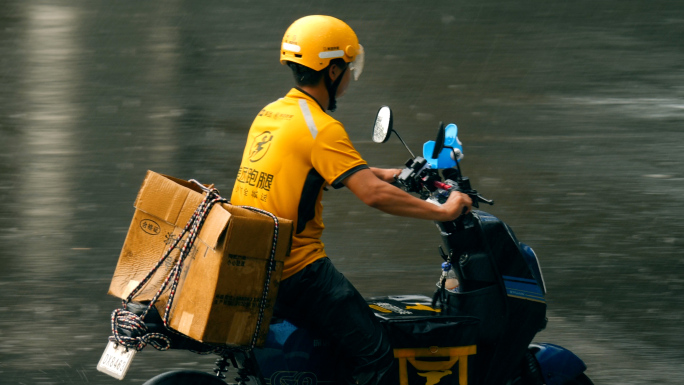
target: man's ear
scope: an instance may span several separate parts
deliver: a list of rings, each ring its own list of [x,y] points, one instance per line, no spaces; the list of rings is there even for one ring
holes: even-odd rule
[[[337,76],[339,76],[341,72],[340,68],[335,64],[331,64],[328,68],[328,73],[331,80],[334,81],[336,80]]]

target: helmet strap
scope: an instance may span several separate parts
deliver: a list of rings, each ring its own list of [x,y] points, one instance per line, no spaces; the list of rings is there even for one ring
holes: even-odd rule
[[[336,104],[336,96],[337,90],[341,82],[348,67],[347,64],[342,70],[339,76],[333,82],[327,70],[324,79],[325,83],[329,96],[328,110],[331,112],[335,111],[337,107]]]

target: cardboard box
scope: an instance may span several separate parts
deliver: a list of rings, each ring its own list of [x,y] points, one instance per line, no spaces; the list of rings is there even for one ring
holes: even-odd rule
[[[215,204],[210,211],[184,264],[169,316],[169,327],[196,340],[207,343],[240,346],[249,346],[256,329],[273,240],[274,222],[270,216],[227,204]],[[174,242],[204,198],[204,193],[200,187],[189,182],[148,171],[135,202],[135,212],[108,293],[123,299],[142,281]],[[266,298],[266,305],[257,345],[264,344],[281,274],[283,261],[290,251],[292,232],[292,221],[279,218],[279,234],[276,246],[275,266]],[[132,300],[139,302],[151,301],[178,260],[183,241],[178,246],[145,286]],[[169,296],[170,283],[155,305],[163,316]]]

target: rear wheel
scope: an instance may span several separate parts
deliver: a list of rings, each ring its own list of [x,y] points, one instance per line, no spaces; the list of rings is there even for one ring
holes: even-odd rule
[[[147,381],[142,385],[226,385],[226,383],[214,375],[204,372],[192,370],[179,370],[161,374]]]

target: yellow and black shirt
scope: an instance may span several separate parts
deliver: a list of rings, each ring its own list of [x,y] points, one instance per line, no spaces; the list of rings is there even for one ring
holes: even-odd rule
[[[291,254],[284,262],[283,279],[291,276],[316,260],[326,256],[321,238],[323,229],[321,197],[326,184],[338,188],[343,187],[342,180],[368,166],[353,146],[342,124],[326,113],[314,98],[295,87],[283,98],[266,106],[258,115],[251,126],[231,200],[233,205],[247,205],[267,210],[277,216],[293,220],[296,225]]]

